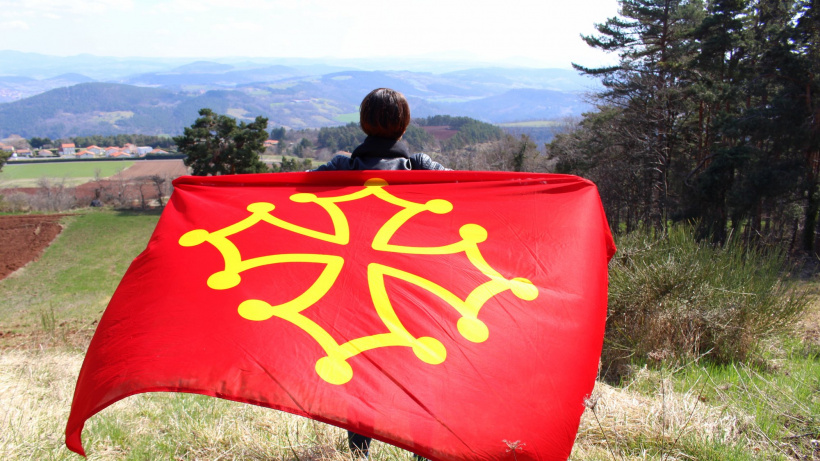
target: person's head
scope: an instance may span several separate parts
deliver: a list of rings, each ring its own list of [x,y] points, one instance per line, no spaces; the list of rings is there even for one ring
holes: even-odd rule
[[[398,140],[404,133],[410,122],[410,110],[408,102],[400,92],[386,88],[379,88],[370,92],[363,100],[360,107],[360,125],[363,131],[369,136]]]

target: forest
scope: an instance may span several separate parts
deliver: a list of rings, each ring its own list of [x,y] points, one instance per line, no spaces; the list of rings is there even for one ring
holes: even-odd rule
[[[618,233],[641,229],[664,232],[672,222],[692,223],[699,237],[721,243],[731,236],[812,253],[816,248],[820,187],[820,15],[811,0],[717,0],[708,2],[680,0],[621,0],[620,15],[595,25],[598,33],[583,37],[589,46],[618,55],[618,64],[594,69],[575,62],[577,71],[599,78],[605,88],[593,96],[595,110],[585,114],[580,124],[566,127],[548,146],[548,154],[556,160],[556,171],[581,175],[597,183],[611,227]]]
[[[412,150],[417,152],[428,151],[432,148],[439,150],[444,154],[453,153],[459,149],[478,144],[501,140],[504,136],[503,131],[497,126],[468,117],[457,117],[446,115],[437,115],[428,117],[414,119],[402,138]],[[320,128],[317,137],[318,148],[327,148],[332,151],[343,150],[350,152],[365,140],[365,135],[357,123],[350,123],[344,126]],[[446,126],[455,133],[451,138],[437,142],[433,135],[424,130],[423,126]]]

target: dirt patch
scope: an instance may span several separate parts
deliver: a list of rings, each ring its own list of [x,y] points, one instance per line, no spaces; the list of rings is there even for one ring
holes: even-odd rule
[[[457,134],[457,130],[453,130],[448,126],[423,126],[422,128],[427,132],[433,136],[434,136],[437,141],[447,140],[451,138]]]
[[[123,178],[128,179],[154,176],[158,176],[172,178],[188,174],[188,169],[181,159],[173,159],[169,160],[148,160],[135,162],[132,166],[124,170],[108,179],[115,180]]]
[[[64,214],[56,215],[32,215],[0,216],[0,233],[3,237],[4,244],[0,246],[0,280],[30,262],[38,259],[46,248],[61,231],[63,227],[58,223]]]
[[[798,331],[802,332],[802,339],[816,348],[820,348],[820,299],[816,298],[810,305],[806,314],[801,320],[798,325],[799,326]]]
[[[124,205],[156,200],[161,190],[164,197],[170,194],[170,184],[172,180],[180,176],[188,174],[188,170],[181,159],[159,160],[140,161],[111,177],[98,181],[89,182],[76,187],[74,194],[79,204],[87,203],[96,198],[101,199],[104,203]],[[162,184],[157,183],[153,179],[162,179]]]

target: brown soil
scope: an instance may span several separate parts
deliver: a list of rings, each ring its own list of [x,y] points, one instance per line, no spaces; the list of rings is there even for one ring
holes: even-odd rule
[[[457,130],[453,130],[448,126],[423,126],[422,128],[427,132],[433,136],[434,136],[437,141],[447,140],[457,134]]]
[[[181,159],[173,159],[169,160],[149,160],[136,162],[130,167],[108,179],[115,180],[122,178],[129,179],[145,177],[149,177],[155,175],[172,178],[188,174],[188,170]]]
[[[40,257],[45,248],[52,242],[62,229],[59,223],[60,218],[66,215],[34,215],[0,216],[0,234],[3,238],[3,243],[0,247],[0,279],[4,278],[13,272]]]
[[[182,160],[153,160],[136,162],[130,167],[113,176],[97,182],[93,181],[75,187],[75,196],[80,203],[84,203],[102,195],[103,190],[116,195],[120,194],[135,199],[143,197],[147,200],[153,200],[157,198],[157,189],[150,177],[157,176],[166,179],[168,183],[165,187],[169,186],[172,179],[188,174],[188,170]]]

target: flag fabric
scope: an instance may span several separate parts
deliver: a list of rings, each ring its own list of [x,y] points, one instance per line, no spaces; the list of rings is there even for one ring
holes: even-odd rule
[[[196,393],[264,406],[323,421],[398,446],[434,460],[557,460],[569,457],[584,407],[584,398],[591,393],[597,373],[606,318],[607,264],[615,249],[595,185],[585,179],[563,175],[495,172],[425,171],[345,171],[180,178],[148,244],[125,273],[97,327],[79,375],[66,431],[66,445],[82,455],[81,433],[86,420],[118,400],[138,393],[162,391]]]

